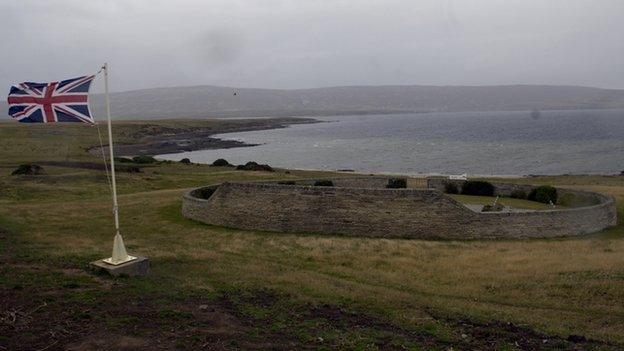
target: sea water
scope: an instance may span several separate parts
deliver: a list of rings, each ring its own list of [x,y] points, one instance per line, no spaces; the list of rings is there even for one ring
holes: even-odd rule
[[[222,134],[215,137],[242,141],[260,146],[213,150],[204,150],[159,156],[166,159],[177,160],[186,157],[197,163],[210,163],[221,157],[235,164],[255,161],[277,167],[297,169],[339,170],[348,169],[360,172],[411,174],[459,174],[463,173],[485,175],[568,174],[618,174],[624,170],[624,110],[574,110],[576,111],[503,112],[428,113],[317,117],[322,123],[296,125],[281,129]]]

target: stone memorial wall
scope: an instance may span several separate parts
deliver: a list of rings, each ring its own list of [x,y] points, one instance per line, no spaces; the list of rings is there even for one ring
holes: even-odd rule
[[[276,182],[250,183],[224,183],[211,186],[214,192],[208,199],[201,198],[199,188],[184,195],[182,212],[184,217],[209,224],[242,229],[296,233],[311,233],[390,238],[448,239],[540,238],[574,236],[595,232],[616,224],[616,209],[614,199],[600,194],[563,189],[559,189],[561,195],[570,194],[591,202],[588,206],[528,212],[474,212],[437,189],[445,185],[437,180],[430,180],[428,189],[385,189],[389,177],[333,178],[334,187],[312,186],[314,181],[297,181],[295,185]],[[497,193],[506,194],[517,189],[508,184],[496,185]],[[531,185],[516,185],[526,191],[530,191]]]

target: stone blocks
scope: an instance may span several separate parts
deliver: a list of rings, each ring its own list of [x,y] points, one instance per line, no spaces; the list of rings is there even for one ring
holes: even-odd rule
[[[574,191],[578,195],[592,198],[594,204],[583,207],[519,213],[498,212],[482,213],[474,212],[436,189],[387,189],[382,186],[388,181],[378,177],[368,180],[359,178],[350,181],[344,178],[334,181],[335,187],[315,187],[299,182],[295,185],[281,185],[273,182],[261,183],[222,183],[208,200],[195,197],[193,191],[184,195],[182,210],[185,217],[209,224],[242,229],[297,233],[316,233],[389,238],[450,239],[539,238],[572,236],[595,232],[616,224],[616,209],[614,199],[600,194]],[[501,191],[512,191],[513,186],[500,186]],[[562,193],[573,190],[561,189]]]

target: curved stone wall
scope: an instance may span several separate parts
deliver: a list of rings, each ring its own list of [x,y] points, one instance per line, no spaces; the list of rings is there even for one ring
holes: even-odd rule
[[[599,194],[560,189],[563,193],[573,193],[584,198],[591,198],[595,204],[583,207],[519,213],[497,212],[476,213],[436,189],[384,189],[388,178],[372,177],[371,178],[333,179],[335,187],[318,187],[307,185],[311,181],[302,181],[295,185],[280,184],[276,182],[256,183],[225,183],[211,186],[215,192],[207,199],[198,198],[198,188],[184,195],[182,212],[185,217],[209,224],[242,229],[285,232],[336,234],[352,236],[399,238],[446,239],[517,238],[538,238],[572,236],[595,232],[616,224],[616,209],[614,199]]]

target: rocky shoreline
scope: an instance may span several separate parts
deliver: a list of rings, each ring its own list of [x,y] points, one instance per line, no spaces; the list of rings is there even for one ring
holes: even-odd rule
[[[131,140],[136,140],[136,142],[117,142],[114,147],[116,155],[121,156],[154,155],[158,155],[209,149],[221,149],[257,146],[257,144],[250,144],[234,140],[225,140],[213,137],[213,135],[227,133],[284,128],[294,124],[320,123],[320,121],[310,118],[257,118],[253,119],[211,120],[215,122],[208,125],[197,124],[191,127],[185,126],[180,127],[172,126],[164,126],[160,124],[147,124],[124,139]],[[100,146],[90,148],[89,153],[100,155]]]

